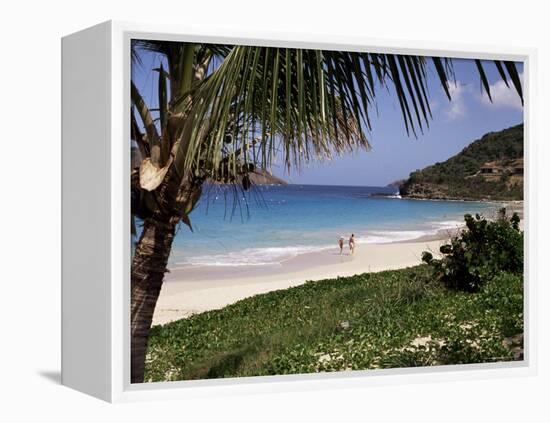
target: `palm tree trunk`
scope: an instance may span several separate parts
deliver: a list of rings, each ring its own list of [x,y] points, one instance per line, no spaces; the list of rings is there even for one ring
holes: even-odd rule
[[[176,225],[172,219],[163,219],[157,214],[144,220],[143,231],[135,251],[132,263],[131,280],[131,383],[141,383],[144,379],[144,371],[149,333],[155,308],[160,292],[175,232]]]

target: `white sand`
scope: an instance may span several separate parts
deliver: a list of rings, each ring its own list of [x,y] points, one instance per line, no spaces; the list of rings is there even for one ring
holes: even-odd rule
[[[407,267],[421,264],[421,255],[423,251],[430,251],[436,256],[443,240],[426,239],[417,241],[386,244],[359,244],[354,255],[339,255],[337,249],[301,255],[276,266],[258,266],[254,268],[238,269],[187,268],[171,269],[162,288],[153,319],[153,324],[162,324],[208,310],[218,309],[242,299],[259,294],[303,284],[308,280],[317,280]]]

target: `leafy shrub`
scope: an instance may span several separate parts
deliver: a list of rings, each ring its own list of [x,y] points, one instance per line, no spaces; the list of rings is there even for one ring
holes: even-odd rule
[[[431,253],[424,252],[421,259],[434,268],[437,276],[448,287],[464,291],[475,292],[479,290],[483,284],[491,279],[500,272],[507,272],[520,275],[523,271],[523,235],[519,228],[519,217],[516,212],[509,220],[506,215],[506,209],[500,209],[498,220],[488,221],[477,213],[475,217],[465,214],[466,229],[461,232],[460,236],[453,238],[450,243],[441,246],[440,251],[443,257],[435,260]]]

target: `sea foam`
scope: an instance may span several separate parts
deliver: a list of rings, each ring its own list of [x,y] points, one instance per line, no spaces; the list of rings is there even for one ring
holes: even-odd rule
[[[255,248],[249,248],[238,251],[231,251],[224,253],[193,256],[176,263],[179,265],[229,267],[273,265],[278,265],[299,255],[333,249],[338,251],[337,236],[333,245],[290,246]],[[356,237],[356,244],[384,244],[414,240],[426,236],[435,235],[442,230],[459,228],[463,223],[456,220],[430,222],[429,227],[415,230],[384,230],[368,231]],[[345,249],[348,244],[348,239],[345,239]]]
[[[285,247],[277,247],[255,248],[246,249],[239,251],[233,251],[221,254],[205,255],[190,257],[177,264],[183,264],[197,266],[226,266],[230,267],[245,266],[255,266],[279,264],[283,262],[299,255],[329,249],[335,247],[329,246],[289,246]]]

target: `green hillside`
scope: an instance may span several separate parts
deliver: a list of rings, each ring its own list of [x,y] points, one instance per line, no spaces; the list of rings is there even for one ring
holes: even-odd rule
[[[501,131],[485,134],[482,138],[473,142],[459,153],[446,161],[412,172],[409,177],[400,187],[401,196],[412,198],[437,199],[458,199],[517,200],[523,200],[523,123]]]

